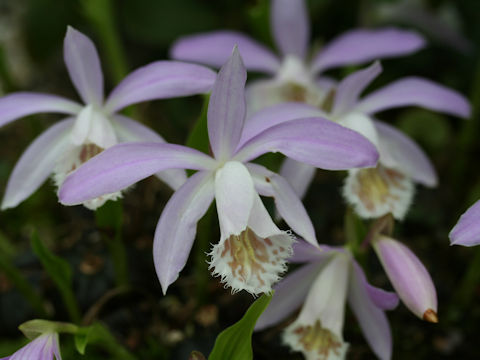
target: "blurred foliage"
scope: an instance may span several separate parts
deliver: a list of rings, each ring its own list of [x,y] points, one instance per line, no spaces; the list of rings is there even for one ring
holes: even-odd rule
[[[0,213],[0,357],[10,354],[26,342],[17,329],[19,323],[44,314],[58,321],[66,321],[77,310],[68,310],[56,287],[67,287],[78,304],[82,325],[96,326],[99,334],[91,346],[87,335],[73,339],[60,337],[64,359],[105,359],[116,349],[121,353],[112,358],[165,359],[187,359],[194,349],[209,354],[220,331],[239,320],[253,299],[247,294],[231,295],[216,279],[208,276],[205,252],[218,238],[218,226],[213,206],[199,226],[204,237],[197,239],[192,255],[178,280],[163,297],[154,269],[151,253],[155,224],[172,191],[152,177],[126,193],[122,203],[110,204],[95,215],[81,207],[63,207],[58,204],[51,180],[19,206]],[[451,87],[470,97],[474,106],[473,120],[461,120],[418,109],[392,110],[379,114],[379,118],[398,126],[418,142],[432,159],[439,174],[440,183],[437,189],[418,188],[414,204],[405,221],[396,225],[395,234],[417,253],[431,273],[438,290],[440,323],[436,325],[420,322],[402,306],[389,314],[394,340],[394,359],[458,359],[478,359],[477,338],[480,321],[480,250],[448,246],[447,234],[461,213],[480,195],[479,143],[480,85],[480,21],[480,0],[417,0],[431,13],[454,18],[455,30],[472,44],[470,51],[458,51],[438,37],[427,36],[431,45],[413,56],[382,61],[384,71],[368,91],[404,76],[423,76]],[[247,32],[268,46],[274,46],[269,31],[269,0],[136,0],[0,0],[0,93],[16,90],[46,92],[76,96],[62,60],[62,44],[67,25],[73,26],[92,38],[99,50],[108,89],[112,88],[126,72],[152,61],[167,58],[169,47],[178,36],[224,28]],[[402,0],[309,0],[312,39],[317,48],[350,28],[395,25],[422,28],[401,19],[381,18],[381,7],[399,4]],[[135,107],[135,116],[173,143],[188,143],[208,153],[203,137],[205,133],[205,101],[200,97],[149,102]],[[357,249],[360,243],[354,231],[364,231],[356,218],[346,217],[347,235],[343,231],[345,206],[341,196],[342,174],[319,171],[304,201],[322,243],[342,244],[346,235]],[[47,114],[22,119],[0,130],[0,196],[4,190],[15,163],[31,141],[59,116]],[[254,359],[302,359],[281,344],[281,325],[252,336]],[[350,357],[356,359],[371,359],[372,355],[353,316],[347,312],[344,337],[351,344]],[[388,288],[388,282],[374,257],[366,255],[363,262],[368,268],[369,279],[376,285]],[[329,71],[328,75],[340,77],[356,68]],[[280,156],[269,156],[263,160],[278,168]],[[75,344],[81,349],[86,346],[86,356],[78,355]],[[30,238],[34,228],[39,236]]]

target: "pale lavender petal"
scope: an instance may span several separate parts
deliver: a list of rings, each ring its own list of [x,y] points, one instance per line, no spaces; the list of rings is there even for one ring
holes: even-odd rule
[[[389,324],[386,316],[381,308],[377,307],[370,297],[369,292],[366,286],[366,279],[362,269],[357,264],[353,263],[353,271],[351,271],[351,278],[349,283],[348,298],[350,306],[358,321],[364,335],[372,350],[379,359],[386,360],[391,359],[392,351],[392,338]]]
[[[59,337],[57,333],[56,332],[53,336],[53,341],[52,345],[53,349],[52,349],[55,356],[56,360],[62,360],[59,343]]]
[[[245,99],[245,85],[247,74],[240,55],[237,48],[235,47],[231,56],[225,65],[220,69],[211,94],[208,109],[208,133],[212,150],[216,158],[224,160],[230,158],[235,150],[240,139],[245,119],[245,112],[246,108]]]
[[[473,205],[463,214],[461,216],[458,222],[455,226],[451,231],[449,235],[451,245],[474,246],[480,244],[480,201],[478,201]]]
[[[271,187],[276,206],[281,216],[294,232],[313,245],[318,245],[316,240],[315,231],[312,223],[303,204],[290,185],[286,180],[277,174],[270,171],[266,168],[260,165],[254,164],[248,164],[249,172],[258,177],[263,177],[267,183],[269,183]]]
[[[326,114],[316,107],[302,103],[290,102],[292,103],[284,103],[276,105],[260,110],[256,112],[246,119],[238,147],[239,148],[249,140],[269,128],[275,125],[292,120],[297,119],[311,117],[315,116],[324,117]]]
[[[377,307],[384,310],[391,310],[397,307],[399,303],[399,298],[397,294],[393,292],[386,291],[380,288],[375,287],[367,283],[366,282],[366,287],[369,294],[370,298]]]
[[[279,152],[298,161],[303,162],[321,168],[331,170],[342,170],[357,167],[374,166],[379,158],[374,145],[361,135],[331,121],[320,118],[307,118],[289,121],[269,128],[247,142],[235,155],[235,159],[241,161],[248,161],[268,152]]]
[[[378,134],[380,158],[381,163],[388,167],[397,168],[410,176],[415,181],[427,186],[432,187],[437,185],[438,179],[433,165],[421,148],[410,138],[405,134],[391,126],[385,123],[378,121],[373,121]]]
[[[412,31],[408,31],[392,28],[378,29],[380,30],[359,29],[350,31],[343,34],[333,40],[324,48],[319,53],[314,59],[312,63],[312,70],[316,72],[324,71],[331,68],[348,65],[365,63],[369,61],[392,57],[408,55],[422,48],[425,44],[424,39],[418,34]]]
[[[307,12],[306,5],[304,0],[273,0],[271,3],[271,20],[273,37],[278,48],[284,56],[291,54],[303,59],[306,55],[308,49],[308,45],[310,32],[310,25]]]
[[[316,167],[303,163],[297,161],[290,158],[285,158],[281,166],[280,171],[280,175],[284,177],[292,187],[295,192],[299,198],[303,198],[307,191],[314,178],[316,171]]]
[[[142,67],[129,74],[112,92],[109,96],[106,102],[105,107],[107,111],[114,112],[119,110],[129,105],[149,100],[178,97],[206,93],[210,91],[216,78],[216,73],[210,69],[200,65],[184,63],[175,61],[158,61]]]
[[[171,58],[186,61],[196,62],[216,67],[221,67],[228,59],[234,46],[237,45],[248,70],[257,71],[275,74],[280,66],[280,61],[271,51],[261,44],[246,35],[237,32],[224,30],[184,37],[177,41],[173,46],[170,52]]]
[[[382,70],[381,64],[377,61],[369,67],[355,72],[348,76],[340,82],[337,88],[332,112],[333,116],[340,116],[350,111],[356,104],[360,95],[371,82],[379,75]]]
[[[324,245],[314,245],[300,239],[293,244],[293,255],[287,260],[291,263],[318,262],[322,262],[328,259],[332,255],[336,252],[341,251],[345,251],[341,248],[337,248]]]
[[[98,54],[94,44],[89,38],[80,32],[69,26],[64,41],[64,60],[68,70],[71,80],[85,104],[91,103],[97,105],[103,104],[103,75]]]
[[[2,210],[16,206],[31,195],[34,191],[38,189],[41,185],[51,174],[57,162],[62,156],[70,141],[69,133],[74,123],[74,119],[68,119],[55,124],[38,136],[26,150],[17,163],[9,179],[2,203]]]
[[[134,120],[122,115],[115,115],[113,125],[115,129],[119,142],[145,141],[150,142],[155,141],[165,143],[165,141],[161,136],[151,129]],[[173,169],[160,172],[154,175],[163,181],[175,190],[185,183],[187,179],[186,172],[182,169]]]
[[[0,127],[12,121],[25,116],[38,113],[49,112],[71,114],[76,114],[81,111],[83,106],[73,101],[54,95],[24,92],[16,92],[0,98]]]
[[[467,99],[459,93],[449,88],[426,79],[415,77],[408,77],[394,82],[364,97],[357,105],[356,110],[367,114],[372,114],[384,110],[398,107],[411,106],[418,106],[452,115],[465,118],[469,118],[471,114],[471,107]]]
[[[56,360],[62,360],[59,352],[58,341],[58,334],[50,333],[46,333],[36,338],[13,354],[13,355],[6,358],[12,360],[53,360],[55,354]]]
[[[353,265],[357,275],[360,279],[369,295],[370,299],[375,305],[377,307],[383,310],[392,310],[398,306],[399,302],[399,298],[397,294],[393,292],[386,291],[380,288],[378,288],[369,284],[365,275],[359,264],[353,259]]]
[[[438,321],[436,317],[437,309],[437,299],[435,287],[429,274],[425,267],[410,249],[401,243],[388,237],[382,236],[373,242],[374,248],[395,290],[402,301],[410,311],[420,318],[429,321],[434,322]]]
[[[196,228],[198,220],[204,215],[211,203],[214,197],[214,185],[212,172],[200,171],[192,176],[180,189],[175,192],[166,205],[156,228],[153,249],[153,255],[156,270],[164,295],[168,288],[178,277],[179,273],[184,267],[191,249],[196,233]]]
[[[198,170],[209,169],[216,165],[215,161],[208,156],[198,151],[180,145],[157,143],[124,143],[112,147],[104,151],[81,166],[68,176],[59,191],[60,202],[66,205],[75,205],[94,198],[119,191],[143,179],[160,171],[170,169],[191,169]]]
[[[255,331],[259,331],[278,323],[287,317],[301,306],[310,289],[313,282],[320,271],[321,265],[317,263],[312,263],[301,267],[290,273],[284,278],[273,288],[275,293],[266,310],[261,315],[257,321],[255,327]]]

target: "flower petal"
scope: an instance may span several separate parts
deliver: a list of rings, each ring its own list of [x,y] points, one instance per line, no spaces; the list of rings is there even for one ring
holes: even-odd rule
[[[285,158],[281,166],[280,171],[280,175],[285,178],[292,187],[295,192],[300,199],[304,197],[308,189],[314,178],[316,171],[316,167],[311,165],[296,161],[290,158]]]
[[[296,102],[292,102],[288,103],[283,103],[268,107],[254,113],[253,115],[246,119],[239,144],[237,148],[239,148],[249,140],[269,128],[278,124],[297,119],[318,116],[325,116],[325,113],[313,106]]]
[[[348,76],[340,82],[337,88],[332,112],[332,116],[335,117],[340,116],[350,111],[356,104],[360,95],[367,86],[379,75],[382,70],[380,62],[376,61],[370,66],[364,69],[355,72]]]
[[[354,208],[356,213],[363,218],[377,218],[390,213],[398,220],[402,220],[406,214],[412,202],[415,188],[412,179],[400,170],[398,170],[380,165],[375,168],[350,170],[343,187],[343,194],[346,199]]]
[[[212,173],[208,171],[200,171],[189,178],[185,184],[178,190],[174,193],[166,205],[163,211],[156,228],[153,249],[153,255],[156,272],[162,287],[164,295],[168,288],[178,277],[179,273],[185,265],[196,235],[196,227],[199,220],[205,213],[208,209],[214,197],[214,185]]]
[[[331,170],[342,170],[354,167],[361,167],[374,166],[378,158],[378,154],[374,146],[363,136],[331,121],[320,118],[307,118],[289,121],[269,128],[248,141],[237,153],[234,158],[240,161],[248,161],[268,152],[280,152],[287,156],[299,161],[321,168]]]
[[[392,351],[392,338],[389,324],[383,310],[377,306],[371,299],[368,289],[365,285],[368,284],[364,273],[360,266],[354,262],[349,285],[348,298],[350,306],[355,315],[358,320],[363,333],[372,350],[379,359],[386,360],[391,359]]]
[[[435,288],[431,278],[425,267],[410,249],[401,243],[385,236],[382,236],[373,242],[374,248],[395,290],[406,307],[421,319],[433,322],[437,322],[436,314],[437,312],[437,297]]]
[[[270,184],[277,209],[282,217],[295,233],[314,245],[317,245],[317,242],[313,225],[308,215],[306,210],[301,201],[295,193],[293,189],[284,178],[270,171],[265,167],[255,164],[247,164],[249,171],[258,177],[262,177]]]
[[[169,98],[206,93],[210,91],[216,78],[216,73],[210,69],[200,65],[184,63],[176,61],[157,61],[137,69],[128,75],[112,92],[109,96],[104,107],[111,112],[115,112],[129,105],[149,100]]]
[[[232,235],[238,235],[246,229],[249,217],[253,206],[255,191],[252,178],[246,167],[242,163],[231,161],[226,163],[223,167],[217,170],[215,176],[215,194],[217,210],[221,232],[221,239],[226,238]]]
[[[328,259],[329,259],[331,255],[340,252],[344,252],[343,248],[327,246],[328,245],[314,245],[305,241],[299,239],[298,241],[293,244],[293,254],[289,261],[291,263],[318,262],[323,262]]]
[[[348,345],[343,340],[342,336],[349,272],[349,255],[338,253],[325,264],[313,284],[307,296],[303,307],[298,317],[290,326],[285,329],[283,336],[283,341],[292,348],[303,353],[307,359],[316,359],[320,356],[326,359],[344,359]]]
[[[71,114],[76,114],[82,110],[82,105],[70,100],[54,95],[24,92],[16,92],[0,98],[0,127],[5,125],[10,122],[25,116],[45,112],[49,112]]]
[[[198,151],[179,145],[156,143],[123,143],[107,149],[84,164],[67,177],[59,191],[60,202],[66,205],[75,205],[94,198],[119,191],[159,171],[170,169],[188,168],[198,170],[208,169],[216,165],[213,159]]]
[[[305,58],[308,48],[308,43],[310,32],[310,26],[306,6],[304,0],[298,0],[294,1],[288,0],[274,0],[271,4],[271,20],[273,35],[276,44],[284,56],[291,54],[295,55],[302,59]]]
[[[478,201],[473,205],[463,214],[461,216],[458,222],[455,226],[451,231],[449,235],[451,245],[474,246],[480,244],[480,201]]]
[[[312,283],[316,278],[321,267],[318,263],[313,263],[301,267],[290,273],[276,285],[274,287],[275,293],[268,307],[261,315],[257,321],[255,327],[255,331],[260,331],[283,320],[301,306],[311,287]]]
[[[433,187],[437,185],[438,181],[437,175],[433,165],[421,148],[409,137],[392,126],[379,121],[373,121],[378,134],[380,158],[380,162],[387,167],[397,168],[409,175],[413,180],[426,186]]]
[[[9,179],[4,197],[2,203],[2,210],[14,207],[27,198],[47,179],[52,172],[57,162],[64,152],[69,143],[69,134],[74,122],[73,118],[56,123],[38,137],[32,143],[23,154],[17,163]]]
[[[274,105],[290,102],[297,102],[311,105],[318,109],[324,102],[329,90],[328,88],[318,86],[311,78],[306,79],[300,74],[295,73],[296,69],[288,69],[289,64],[285,63],[280,70],[279,75],[274,78],[268,79],[259,79],[248,83],[246,88],[247,110],[247,118],[254,114],[258,111]],[[290,64],[295,63],[295,61],[290,61]],[[288,60],[296,60],[291,58]]]
[[[231,157],[240,139],[245,119],[245,85],[247,74],[240,55],[237,48],[235,47],[231,56],[227,62],[220,70],[212,91],[208,107],[208,131],[211,147],[214,154],[217,159],[225,160]]]
[[[122,115],[115,115],[113,125],[120,142],[148,141],[149,142],[155,141],[165,143],[165,140],[157,133],[139,122]],[[160,172],[154,175],[163,181],[173,189],[177,190],[180,186],[184,184],[187,179],[186,172],[182,169],[173,169]]]
[[[64,60],[68,70],[71,79],[74,85],[85,104],[90,104],[101,105],[103,102],[103,75],[98,54],[94,44],[89,38],[80,32],[69,26],[64,41]]]
[[[420,35],[415,32],[402,30],[393,28],[378,29],[380,30],[359,29],[350,31],[343,34],[333,40],[321,50],[312,63],[312,70],[316,72],[324,71],[331,68],[340,66],[364,63],[369,61],[392,57],[407,55],[421,49],[425,44],[424,40]]]
[[[471,116],[471,108],[467,99],[458,92],[429,80],[417,77],[408,77],[396,81],[366,96],[357,104],[356,111],[372,114],[387,109],[414,105],[456,116],[467,118]]]
[[[267,293],[272,291],[272,285],[278,281],[287,268],[286,262],[292,253],[292,245],[294,238],[286,232],[281,230],[275,225],[257,193],[253,193],[253,203],[247,225],[238,235],[234,234],[225,235],[222,229],[222,236],[219,243],[214,245],[210,253],[211,259],[209,263],[214,276],[220,276],[222,283],[231,288],[233,293],[244,290],[256,296],[263,292]]]
[[[248,70],[264,72],[274,74],[280,66],[278,58],[267,48],[253,39],[241,33],[233,31],[224,30],[184,37],[177,41],[171,49],[170,54],[171,58],[186,61],[196,62],[216,67],[220,67],[227,61],[231,54],[232,48],[237,45]]]

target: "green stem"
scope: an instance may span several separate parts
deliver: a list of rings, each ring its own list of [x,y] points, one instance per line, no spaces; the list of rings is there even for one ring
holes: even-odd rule
[[[117,82],[124,78],[128,71],[128,67],[124,49],[122,43],[118,34],[114,16],[115,10],[111,0],[81,0],[87,18],[95,28],[103,46],[103,51],[109,65],[108,69],[113,80]]]

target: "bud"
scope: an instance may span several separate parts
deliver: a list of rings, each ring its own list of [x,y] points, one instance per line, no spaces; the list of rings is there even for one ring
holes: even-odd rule
[[[383,236],[379,236],[373,243],[376,252],[395,290],[407,308],[421,319],[434,323],[438,322],[437,311],[437,300],[436,291],[432,280],[428,272],[424,266],[410,249],[396,240]]]

